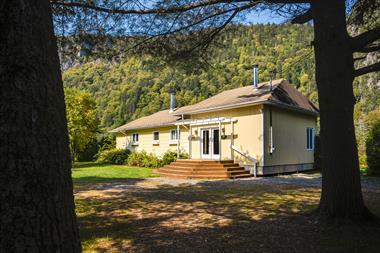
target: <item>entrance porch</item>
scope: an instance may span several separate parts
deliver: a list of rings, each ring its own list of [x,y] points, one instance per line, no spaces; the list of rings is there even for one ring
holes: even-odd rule
[[[232,160],[210,160],[188,159],[177,159],[177,161],[158,169],[159,174],[162,176],[191,179],[232,179],[237,178],[252,177],[251,173],[240,166]]]
[[[234,130],[234,126],[238,120],[232,117],[210,117],[206,118],[190,119],[181,120],[176,123],[178,133],[181,128],[186,130],[189,134],[187,140],[182,136],[178,139],[177,148],[178,156],[182,147],[189,145],[185,148],[189,151],[189,159],[180,159],[158,170],[162,176],[177,177],[199,179],[221,179],[257,176],[256,166],[257,160],[253,157],[234,146],[234,142],[237,136]],[[253,168],[247,171],[243,166],[244,164],[237,162],[236,157],[241,157]]]

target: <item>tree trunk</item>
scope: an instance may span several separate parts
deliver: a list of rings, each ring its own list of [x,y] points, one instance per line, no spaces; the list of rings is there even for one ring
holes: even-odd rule
[[[353,219],[361,219],[368,213],[364,205],[362,196],[359,169],[357,148],[354,129],[353,112],[355,101],[352,84],[354,76],[353,56],[349,43],[349,36],[346,29],[345,1],[311,1],[314,23],[314,40],[316,67],[316,80],[318,89],[320,110],[320,128],[322,151],[322,192],[319,209],[321,214],[328,217],[341,217]]]
[[[74,208],[70,156],[62,81],[60,71],[56,42],[53,32],[50,4],[48,0],[15,0],[0,2],[0,163],[0,220],[0,252],[81,252]]]

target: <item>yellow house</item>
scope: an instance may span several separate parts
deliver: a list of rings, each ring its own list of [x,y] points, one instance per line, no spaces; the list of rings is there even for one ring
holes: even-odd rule
[[[184,171],[189,163],[192,167],[191,173],[188,169],[185,175],[195,175],[194,171],[201,171],[205,177],[212,178],[210,171],[228,167],[223,173],[229,177],[247,176],[247,174],[264,175],[309,170],[313,168],[314,156],[314,135],[317,124],[318,109],[303,95],[285,80],[281,79],[224,91],[196,104],[175,109],[173,95],[171,101],[171,109],[160,111],[149,116],[143,117],[128,123],[111,131],[117,134],[116,139],[116,147],[122,149],[126,148],[132,151],[145,151],[161,157],[168,150],[188,153],[190,161],[178,160],[176,164],[161,169],[162,175],[174,175],[178,172]],[[244,173],[236,167],[243,168],[248,172]]]

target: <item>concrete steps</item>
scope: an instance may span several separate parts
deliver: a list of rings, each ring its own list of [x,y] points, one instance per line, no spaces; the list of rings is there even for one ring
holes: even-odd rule
[[[238,178],[251,177],[251,174],[242,167],[230,160],[219,161],[207,160],[180,159],[170,164],[158,169],[158,172],[161,176],[177,178],[196,179],[221,179]]]

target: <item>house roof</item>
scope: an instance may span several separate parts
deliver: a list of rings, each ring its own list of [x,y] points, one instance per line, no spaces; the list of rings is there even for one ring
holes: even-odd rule
[[[111,132],[120,132],[128,130],[140,129],[156,127],[173,125],[177,120],[181,118],[180,116],[177,116],[172,113],[169,112],[169,110],[162,110],[151,115],[140,118],[130,122],[117,128],[110,131]]]
[[[272,80],[272,89],[271,91],[269,82],[265,82],[258,84],[258,88],[254,88],[252,85],[225,91],[191,106],[186,106],[175,111],[175,115],[188,114],[192,114],[238,107],[262,103],[283,106],[307,112],[314,114],[318,114],[318,108],[306,97],[284,79]]]
[[[276,106],[283,107],[314,115],[318,115],[318,108],[306,97],[284,79],[272,80],[272,89],[271,91],[269,82],[265,82],[258,84],[258,88],[254,88],[252,85],[225,91],[196,104],[182,107],[177,109],[171,113],[167,110],[160,111],[149,116],[143,117],[128,123],[110,131],[112,132],[119,132],[129,130],[149,128],[172,125],[181,118],[182,115],[189,115],[198,113],[228,109],[258,104],[270,104]]]

